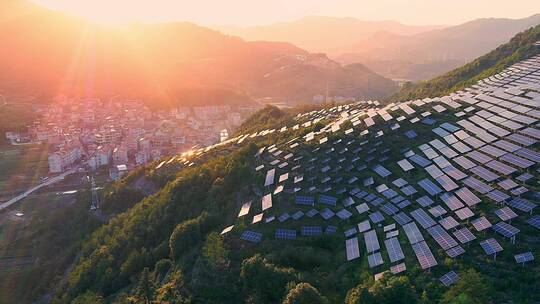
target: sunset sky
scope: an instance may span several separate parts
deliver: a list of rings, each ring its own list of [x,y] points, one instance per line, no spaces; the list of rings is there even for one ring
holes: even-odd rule
[[[513,1],[499,0],[343,0],[227,0],[199,0],[195,1],[175,0],[31,0],[50,8],[89,18],[97,21],[113,23],[123,23],[133,21],[149,22],[162,21],[189,21],[204,25],[259,25],[292,20],[308,15],[354,17],[365,20],[396,20],[408,24],[428,24],[447,25],[456,24],[482,17],[522,18],[540,12],[540,0],[517,0]]]

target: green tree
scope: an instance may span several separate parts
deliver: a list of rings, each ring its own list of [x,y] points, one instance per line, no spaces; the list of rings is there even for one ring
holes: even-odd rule
[[[246,292],[250,293],[261,301],[266,302],[274,303],[280,300],[284,295],[286,284],[294,280],[295,278],[294,271],[289,268],[280,268],[271,263],[260,255],[258,254],[243,261],[241,267],[240,278]]]
[[[293,288],[289,291],[282,304],[322,304],[327,303],[326,299],[320,294],[318,290],[308,283],[299,283]]]
[[[100,304],[104,303],[104,302],[103,298],[99,295],[93,292],[89,291],[85,292],[87,293],[82,294],[76,298],[72,301],[72,304]]]
[[[155,288],[153,279],[150,274],[149,270],[146,266],[142,271],[140,279],[135,292],[137,299],[141,302],[146,304],[151,303],[154,297]]]
[[[490,296],[491,290],[485,279],[475,270],[471,268],[460,275],[460,279],[446,292],[443,294],[441,302],[447,304],[459,304],[464,303],[478,304],[489,303],[491,299]]]

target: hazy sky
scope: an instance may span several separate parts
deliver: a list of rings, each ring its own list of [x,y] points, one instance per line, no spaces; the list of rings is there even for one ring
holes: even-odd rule
[[[189,21],[204,25],[257,25],[297,19],[307,15],[354,17],[365,20],[396,20],[408,24],[456,24],[482,17],[496,17],[521,18],[540,12],[540,0],[373,0],[197,0],[193,1],[179,0],[32,0],[46,6],[103,21],[120,22],[137,20],[142,21],[161,21],[178,20]]]

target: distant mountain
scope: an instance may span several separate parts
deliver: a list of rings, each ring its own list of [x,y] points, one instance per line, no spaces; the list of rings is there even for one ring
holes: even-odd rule
[[[390,78],[399,78],[415,80],[427,79],[448,71],[461,65],[493,49],[507,41],[517,33],[540,23],[540,13],[523,19],[507,19],[499,18],[479,19],[459,25],[407,36],[394,33],[388,31],[376,33],[370,37],[358,43],[348,52],[336,57],[337,61],[346,64],[361,62],[378,73]]]
[[[443,27],[441,26],[412,26],[406,25],[393,21],[365,21],[354,18],[327,17],[325,16],[308,16],[295,21],[279,23],[265,26],[237,27],[239,26],[225,26],[217,27],[221,32],[241,37],[249,41],[255,40],[278,41],[286,41],[313,52],[323,52],[332,55],[337,55],[350,51],[357,43],[366,39],[377,32],[385,31],[400,35],[412,35]]]
[[[22,1],[11,0],[3,4],[0,27],[1,46],[0,51],[0,92],[11,94],[37,95],[42,101],[58,94],[77,96],[108,97],[117,95],[147,100],[162,104],[181,104],[185,98],[201,102],[242,103],[250,102],[253,98],[274,97],[294,102],[303,102],[311,100],[313,95],[324,94],[328,89],[330,94],[368,98],[380,98],[395,92],[396,87],[394,83],[359,65],[344,67],[323,55],[310,53],[289,43],[275,42],[249,42],[189,23],[134,24],[125,28],[111,28],[92,24],[35,6]],[[208,90],[214,92],[208,102]]]
[[[393,101],[402,101],[414,99],[420,99],[428,97],[441,96],[474,84],[477,81],[495,74],[501,71],[505,68],[519,61],[532,57],[540,52],[540,46],[536,45],[540,38],[540,25],[515,35],[511,40],[488,53],[470,62],[463,66],[428,81],[420,82],[419,84],[406,86],[401,90],[390,98]]]

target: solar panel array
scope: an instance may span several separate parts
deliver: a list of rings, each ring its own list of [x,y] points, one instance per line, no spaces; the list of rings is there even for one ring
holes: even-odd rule
[[[498,235],[513,239],[521,231],[509,222],[523,220],[540,230],[540,216],[531,216],[539,197],[529,187],[538,172],[533,167],[540,163],[540,154],[536,151],[540,133],[538,129],[540,86],[532,88],[531,97],[522,91],[513,95],[492,85],[501,79],[491,79],[446,97],[414,101],[373,109],[363,109],[348,105],[299,115],[297,125],[260,132],[266,134],[303,128],[318,122],[329,123],[319,131],[312,131],[304,137],[262,148],[257,153],[255,171],[270,168],[266,173],[265,184],[274,193],[281,215],[272,214],[272,195],[268,194],[270,204],[263,202],[263,212],[255,215],[252,223],[259,223],[264,218],[267,224],[275,218],[291,227],[305,220],[315,221],[323,219],[333,223],[325,228],[325,233],[335,233],[339,225],[347,238],[363,232],[366,245],[370,268],[383,264],[376,231],[384,227],[385,247],[392,263],[403,259],[404,255],[397,237],[402,227],[423,269],[429,268],[437,263],[419,228],[424,229],[446,253],[449,257],[457,257],[466,251],[458,244],[467,244],[476,240],[475,233],[491,228]],[[416,140],[417,134],[406,126],[419,122],[433,126],[433,131],[426,143],[416,142],[414,148],[401,150],[402,156],[388,161],[394,155],[381,137],[394,132]],[[320,236],[324,228],[320,226],[298,226],[301,237]],[[276,239],[295,239],[297,230],[279,228],[275,230]],[[501,204],[495,212],[490,211],[484,218],[483,206],[475,206],[484,200]],[[493,238],[479,243],[486,252],[497,252],[499,243]],[[431,116],[431,112],[459,117],[456,123],[445,122]],[[358,250],[358,238],[351,238],[346,241],[347,258],[354,256],[354,239]],[[296,209],[282,210],[293,194]],[[341,131],[340,125],[349,120],[353,127]],[[238,216],[248,215],[249,210],[243,207]],[[487,218],[503,220],[492,225]],[[400,224],[397,228],[386,228],[393,222]],[[248,231],[243,231],[244,239],[250,239]],[[346,136],[337,138],[332,135],[337,132]],[[357,225],[349,229],[351,220]],[[264,136],[257,133],[248,138]],[[249,140],[241,136],[236,141]],[[402,176],[388,180],[394,174]],[[307,156],[298,149],[305,149]],[[390,124],[378,124],[381,120]],[[276,173],[280,177],[275,184]]]

